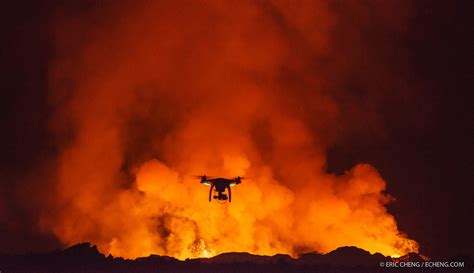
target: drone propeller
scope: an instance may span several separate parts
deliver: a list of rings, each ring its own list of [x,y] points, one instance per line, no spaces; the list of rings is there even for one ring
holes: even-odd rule
[[[251,179],[248,177],[238,176],[233,179],[237,182],[241,182],[239,181],[246,179]]]
[[[241,183],[241,180],[245,179],[249,179],[246,177],[242,177],[238,176],[234,178],[233,181],[235,182],[229,184],[231,185],[228,185],[232,187],[234,186]]]
[[[197,179],[200,179],[201,180],[200,183],[205,185],[207,186],[211,186],[212,184],[213,183],[208,180],[211,178],[213,178],[205,175],[194,175],[193,177]]]
[[[209,179],[210,178],[214,178],[212,176],[204,175],[193,175],[191,176],[197,179],[201,179],[204,178],[204,177]]]

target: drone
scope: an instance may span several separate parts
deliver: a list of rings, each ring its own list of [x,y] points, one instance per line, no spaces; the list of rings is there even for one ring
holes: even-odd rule
[[[200,183],[211,187],[209,193],[209,202],[211,202],[212,198],[216,199],[219,203],[224,203],[228,200],[231,203],[231,187],[240,184],[243,177],[238,176],[232,179],[222,178],[212,178],[205,175],[195,177],[201,179]],[[213,190],[215,190],[215,194],[213,197],[212,194]],[[228,192],[228,197],[225,193],[226,189]]]

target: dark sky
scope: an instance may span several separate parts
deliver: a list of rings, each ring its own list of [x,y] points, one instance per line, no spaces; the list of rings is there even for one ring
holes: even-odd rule
[[[377,168],[388,183],[387,192],[396,197],[397,201],[390,205],[389,209],[396,218],[401,230],[420,243],[422,253],[435,257],[449,257],[462,254],[474,255],[472,229],[473,205],[473,136],[472,95],[474,78],[473,63],[473,46],[472,1],[416,1],[415,23],[411,26],[406,44],[413,62],[415,77],[424,83],[419,101],[414,104],[422,111],[429,104],[435,104],[433,119],[425,123],[406,126],[405,117],[392,113],[405,110],[388,107],[382,115],[384,124],[389,124],[387,136],[374,142],[355,136],[333,146],[328,153],[330,171],[340,172],[349,168],[358,162],[369,162]],[[0,198],[7,201],[0,202],[0,252],[52,249],[61,245],[52,236],[39,232],[35,226],[36,216],[31,214],[30,206],[34,206],[35,192],[26,190],[22,194],[31,196],[31,202],[13,202],[11,198],[25,198],[13,190],[17,183],[35,183],[22,181],[42,181],[48,172],[37,171],[31,174],[31,169],[54,157],[56,150],[55,141],[49,133],[48,124],[53,108],[47,101],[48,79],[48,62],[55,55],[47,23],[55,6],[55,2],[28,1],[3,1],[1,5],[1,80],[0,118],[2,126],[0,133]]]
[[[472,255],[474,251],[472,229],[469,223],[473,216],[473,208],[474,196],[472,190],[473,172],[473,108],[472,104],[473,76],[473,29],[468,14],[472,7],[471,3],[459,1],[436,3],[432,1],[417,1],[416,23],[412,28],[408,47],[412,50],[417,76],[425,81],[427,85],[423,92],[428,97],[434,98],[437,108],[433,127],[427,124],[428,130],[408,130],[402,127],[394,127],[398,124],[390,119],[386,121],[395,126],[391,127],[390,140],[383,143],[365,143],[356,139],[336,148],[330,156],[335,165],[343,164],[343,168],[358,161],[373,162],[388,181],[388,192],[397,197],[398,201],[391,205],[390,209],[397,218],[400,228],[407,232],[421,244],[423,250],[434,256],[446,256],[467,253]],[[416,103],[420,110],[424,108],[428,102],[421,100]]]

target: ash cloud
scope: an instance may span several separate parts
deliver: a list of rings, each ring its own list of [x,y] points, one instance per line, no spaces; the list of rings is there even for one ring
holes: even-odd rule
[[[340,246],[351,245],[387,255],[402,255],[418,249],[418,244],[399,231],[395,219],[385,209],[391,198],[384,192],[386,183],[374,167],[361,163],[339,176],[326,172],[326,151],[332,145],[355,134],[366,138],[383,136],[387,128],[382,117],[383,106],[415,95],[416,84],[407,71],[409,59],[401,44],[410,22],[411,7],[395,1],[382,5],[350,1],[342,3],[273,1],[219,2],[176,2],[145,1],[116,3],[92,2],[80,8],[59,7],[52,21],[56,55],[50,66],[50,101],[57,109],[50,124],[61,148],[56,158],[52,160],[54,184],[39,200],[38,225],[43,232],[53,234],[66,245],[87,241],[97,245],[102,252],[125,257],[146,256],[153,253],[181,258],[211,255],[229,251],[244,251],[260,254],[286,253],[294,255],[303,250],[330,251]],[[235,189],[234,203],[224,207],[207,202],[207,191],[189,176],[203,173],[212,175],[253,177]]]

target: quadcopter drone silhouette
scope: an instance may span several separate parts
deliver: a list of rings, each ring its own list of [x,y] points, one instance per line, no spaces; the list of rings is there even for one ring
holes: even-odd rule
[[[212,197],[220,203],[224,203],[228,200],[231,203],[231,187],[240,184],[243,177],[238,176],[232,179],[222,178],[212,178],[203,174],[202,176],[194,176],[197,178],[201,179],[200,183],[211,187],[209,193],[209,202],[211,202],[212,198],[211,199],[213,190],[215,190],[215,195]],[[228,197],[225,193],[226,189],[228,192]]]

